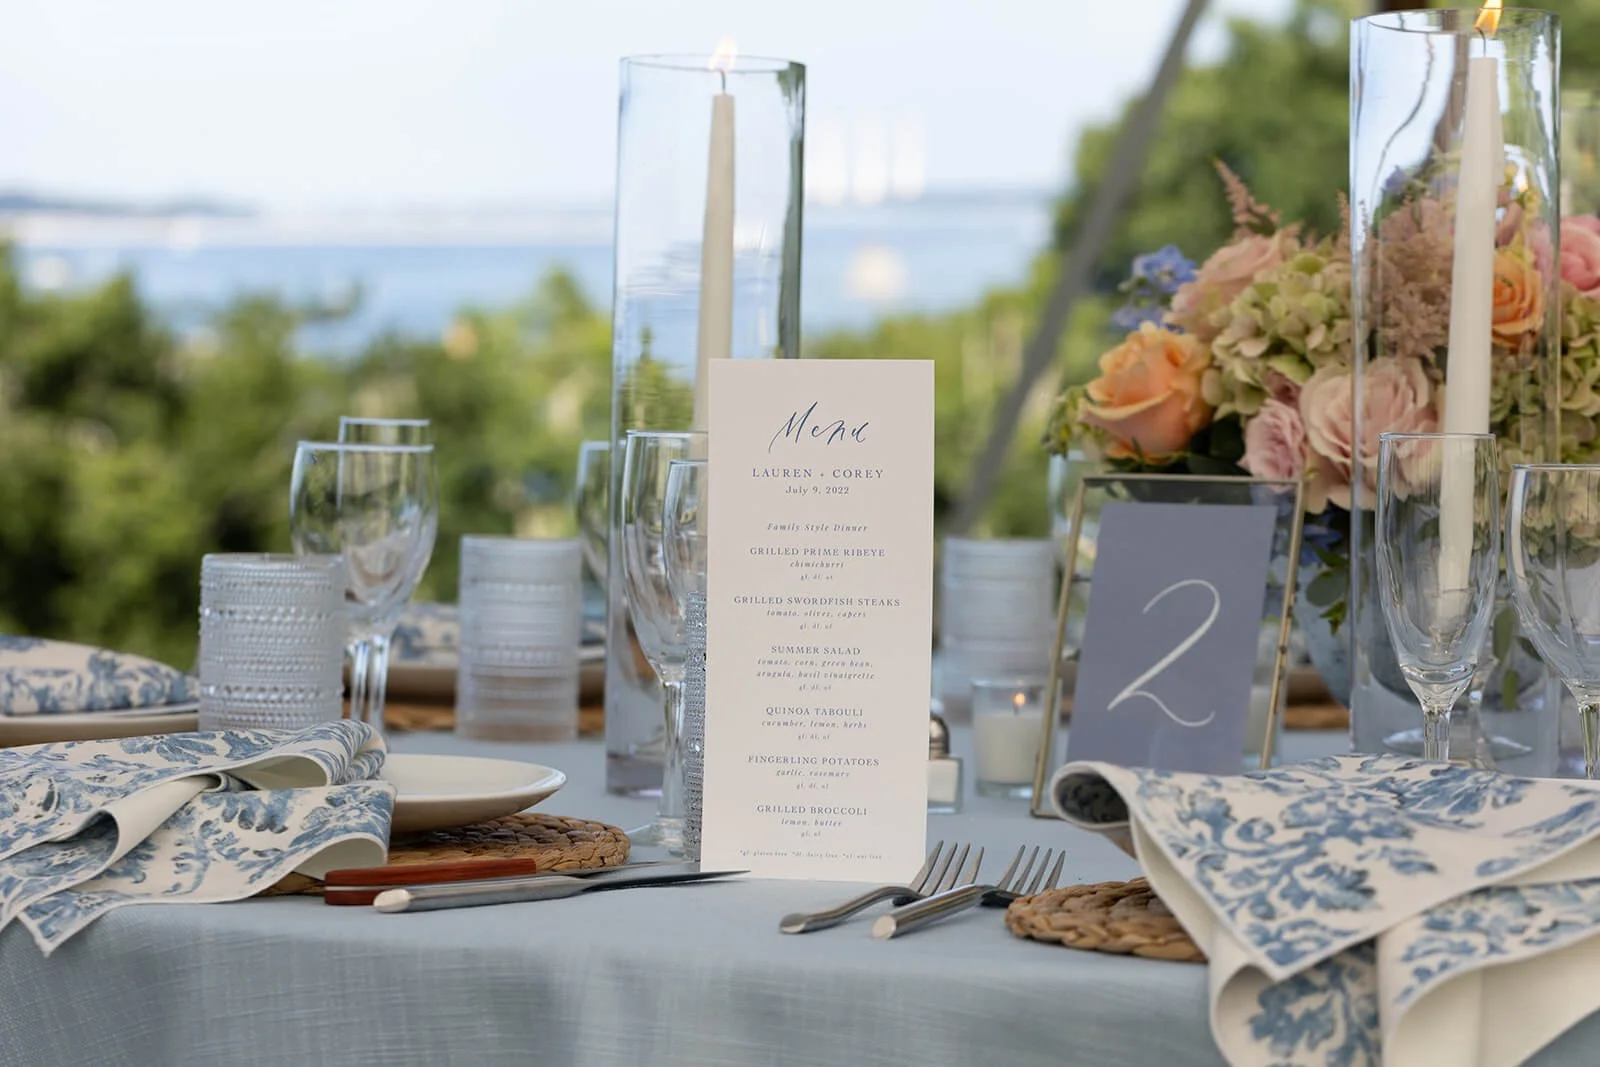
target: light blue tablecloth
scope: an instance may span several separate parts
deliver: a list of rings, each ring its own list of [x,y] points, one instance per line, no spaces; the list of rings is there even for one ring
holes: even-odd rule
[[[136,907],[112,913],[45,961],[20,928],[0,934],[0,1067],[224,1067],[273,1063],[350,1067],[529,1064],[855,1067],[1017,1065],[1108,1067],[1213,1067],[1221,1062],[1207,1031],[1204,967],[1099,955],[1017,940],[1005,931],[999,910],[982,910],[890,943],[871,940],[865,921],[801,937],[776,932],[781,914],[832,904],[854,888],[840,884],[751,882],[596,894],[565,901],[395,916],[289,897],[224,905]],[[994,862],[1025,841],[1067,846],[1072,881],[1134,876],[1136,864],[1099,839],[1028,815],[1025,803],[974,799],[969,786],[967,814],[930,818],[930,837],[983,842]],[[532,746],[465,743],[445,735],[398,735],[395,751],[498,755],[557,765],[571,778],[545,809],[632,826],[648,818],[651,804],[603,794],[601,745]],[[1595,1062],[1600,1020],[1591,1017],[1539,1057],[1541,1065],[1587,1067]],[[1284,756],[1291,759],[1342,748],[1342,736],[1290,736]],[[970,756],[970,738],[957,730],[956,753]]]

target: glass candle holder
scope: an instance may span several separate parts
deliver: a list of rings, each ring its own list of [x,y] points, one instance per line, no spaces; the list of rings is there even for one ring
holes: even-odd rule
[[[1007,680],[982,679],[972,682],[973,725],[976,759],[976,789],[979,795],[1030,798],[1043,729],[1047,685],[1043,680],[1023,679]]]
[[[1390,12],[1357,19],[1352,32],[1350,238],[1353,324],[1350,369],[1323,368],[1301,389],[1301,412],[1317,408],[1304,391],[1347,392],[1306,419],[1348,419],[1350,457],[1324,456],[1334,525],[1348,524],[1349,591],[1343,626],[1350,642],[1352,749],[1420,754],[1421,738],[1412,698],[1388,639],[1376,596],[1372,520],[1380,432],[1494,433],[1503,463],[1553,460],[1560,437],[1561,291],[1559,272],[1559,20],[1547,11],[1470,9]],[[1457,709],[1486,761],[1512,770],[1528,746],[1481,730],[1479,710],[1542,709],[1553,697],[1550,676],[1517,636],[1508,601],[1498,609],[1494,648],[1487,650],[1469,701]]]
[[[612,454],[620,456],[627,431],[706,428],[708,366],[714,358],[791,358],[798,354],[805,70],[799,63],[719,54],[712,56],[645,56],[622,60],[614,260]],[[631,634],[620,552],[609,553],[606,685],[607,789],[623,795],[656,795],[660,789],[665,748],[659,686]],[[613,506],[619,497],[622,463],[612,463],[610,490]],[[620,543],[620,507],[611,507],[611,544]]]

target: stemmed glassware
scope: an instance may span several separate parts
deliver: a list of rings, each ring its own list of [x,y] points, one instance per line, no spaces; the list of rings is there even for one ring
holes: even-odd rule
[[[1513,602],[1525,633],[1577,701],[1582,731],[1586,778],[1600,778],[1600,465],[1518,465],[1512,470],[1504,550]]]
[[[583,441],[579,449],[574,488],[574,508],[585,563],[594,579],[604,588],[608,572],[609,489],[611,482],[611,445],[609,441]]]
[[[397,418],[340,416],[337,441],[344,443],[423,446],[432,444],[430,420],[422,418]],[[374,676],[387,677],[389,646],[386,635],[380,649],[376,641],[353,638],[347,650],[351,662],[352,694],[356,692],[355,679],[359,676],[368,688]],[[432,501],[428,524],[418,550],[420,557],[416,570],[419,577],[425,571],[436,543],[438,520],[438,496],[437,473],[434,464],[428,463],[422,468],[427,484],[425,491]],[[373,721],[381,723],[386,685],[378,689]],[[381,656],[381,662],[372,662],[376,656]],[[363,707],[368,696],[362,696]]]
[[[1488,434],[1385,434],[1380,436],[1375,539],[1378,595],[1400,669],[1423,710],[1423,757],[1430,759],[1449,759],[1449,710],[1472,682],[1491,619],[1499,567],[1499,479],[1495,438]]]
[[[673,461],[704,456],[706,436],[703,432],[629,431],[626,439],[620,508],[623,566],[632,637],[661,682],[664,692],[663,755],[663,783],[657,816],[651,826],[629,835],[636,844],[661,844],[672,852],[681,852],[683,812],[680,732],[686,652],[683,636],[683,605],[669,584],[664,543],[667,481]]]
[[[351,619],[351,717],[382,726],[390,637],[430,558],[437,527],[438,506],[433,445],[301,441],[297,447],[290,493],[291,536],[297,554],[341,554],[346,561],[347,595]]]

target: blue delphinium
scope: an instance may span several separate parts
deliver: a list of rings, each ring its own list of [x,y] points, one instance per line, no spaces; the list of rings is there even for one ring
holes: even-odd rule
[[[1175,245],[1169,245],[1157,251],[1138,256],[1133,261],[1130,277],[1119,289],[1128,296],[1126,303],[1113,314],[1111,320],[1116,327],[1131,331],[1139,328],[1145,322],[1159,323],[1162,319],[1167,303],[1179,287],[1195,278],[1195,266]]]

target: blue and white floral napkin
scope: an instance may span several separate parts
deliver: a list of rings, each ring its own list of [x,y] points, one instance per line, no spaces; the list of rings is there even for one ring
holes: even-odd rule
[[[1115,838],[1135,853],[1154,889],[1208,956],[1212,1033],[1230,1065],[1409,1066],[1442,1064],[1505,1067],[1523,1062],[1600,1004],[1600,792],[1583,782],[1520,778],[1398,756],[1343,756],[1235,777],[1163,772],[1084,762],[1063,766],[1051,784],[1057,810],[1070,822]]]
[[[74,643],[0,634],[0,715],[36,715],[138,710],[153,711],[176,705],[189,705],[198,699],[198,681],[177,669],[137,655],[114,652]]]
[[[375,779],[385,759],[383,741],[369,725],[343,719],[298,731],[219,731],[49,744],[0,750],[0,931],[14,919],[22,922],[47,954],[106,911],[131,903],[234,901],[261,891],[292,871],[318,876],[332,869],[384,863],[394,795],[393,785]]]

